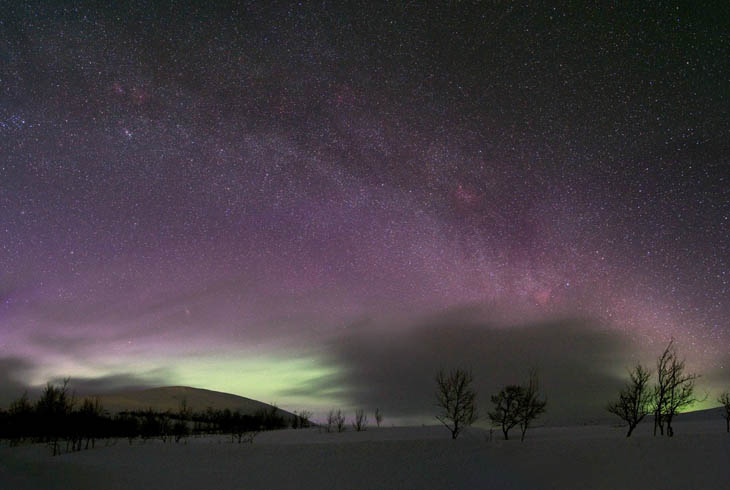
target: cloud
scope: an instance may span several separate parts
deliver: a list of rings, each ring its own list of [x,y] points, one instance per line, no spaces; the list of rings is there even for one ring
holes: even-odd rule
[[[162,386],[167,385],[166,379],[169,379],[169,373],[165,370],[157,370],[152,372],[144,374],[134,373],[120,373],[111,375],[96,377],[76,377],[71,379],[69,383],[70,388],[77,394],[82,396],[108,393],[112,392],[127,391]],[[51,379],[51,383],[58,384],[63,382],[62,378]]]
[[[14,400],[21,396],[24,391],[29,390],[30,387],[21,381],[26,373],[33,369],[33,364],[25,359],[14,357],[0,358],[0,407],[6,407]]]
[[[170,372],[164,368],[141,373],[119,373],[97,377],[74,377],[70,379],[70,388],[78,395],[101,394],[110,392],[130,390],[160,386],[168,384],[166,380],[170,378]],[[31,400],[35,400],[40,394],[42,386],[32,385],[26,381],[31,378],[32,372],[37,369],[38,365],[30,360],[18,357],[5,357],[0,359],[0,408],[6,408],[26,391]],[[53,384],[63,384],[63,378],[59,377],[47,380]]]
[[[605,418],[605,403],[613,397],[622,382],[622,370],[633,363],[632,346],[626,336],[585,319],[569,318],[521,325],[499,326],[486,320],[476,311],[461,309],[424,319],[408,328],[369,324],[361,325],[357,331],[343,335],[329,345],[330,360],[339,367],[340,375],[317,380],[307,387],[315,393],[328,394],[345,392],[352,405],[370,409],[378,407],[393,415],[415,418],[434,418],[434,376],[440,368],[449,369],[459,366],[472,368],[484,418],[490,405],[489,396],[505,385],[525,381],[532,366],[538,369],[542,387],[549,403],[548,420],[555,422]]]

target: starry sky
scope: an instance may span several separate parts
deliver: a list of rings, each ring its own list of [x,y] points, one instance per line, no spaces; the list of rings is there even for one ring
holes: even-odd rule
[[[526,378],[529,366],[538,368],[554,414],[599,414],[633,362],[652,362],[672,336],[709,393],[730,388],[730,30],[721,11],[670,2],[567,2],[560,7],[503,1],[377,2],[1,2],[0,14],[0,403],[24,389],[69,375],[79,392],[180,384],[226,391],[278,404],[286,409],[381,406],[390,417],[411,420],[432,415],[434,375],[440,367],[471,366],[485,406],[491,389]]]

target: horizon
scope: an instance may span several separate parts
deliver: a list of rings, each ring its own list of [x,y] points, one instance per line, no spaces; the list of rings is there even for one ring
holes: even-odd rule
[[[380,408],[395,419],[418,420],[432,411],[436,372],[441,368],[471,368],[483,404],[504,385],[524,382],[534,367],[550,403],[547,416],[601,416],[637,361],[651,367],[672,338],[689,372],[699,374],[697,410],[716,405],[717,394],[730,389],[730,118],[727,113],[729,47],[709,8],[632,5],[611,9],[469,2],[377,6],[228,3],[181,8],[165,3],[66,7],[31,1],[0,12],[0,146],[0,407],[31,388],[69,377],[79,390],[188,385],[320,413],[334,407]]]
[[[71,382],[67,385],[72,395],[73,404],[76,408],[86,399],[98,399],[102,412],[113,416],[121,412],[149,409],[160,413],[179,410],[181,401],[185,400],[188,408],[194,413],[201,413],[210,408],[217,410],[229,409],[249,414],[256,413],[251,407],[245,409],[235,404],[236,400],[230,400],[229,397],[239,398],[248,402],[256,402],[295,415],[302,412],[300,407],[282,406],[276,403],[253,399],[239,394],[217,391],[201,387],[181,386],[129,387],[91,393],[76,393]],[[610,422],[615,423],[615,415],[605,410],[601,413],[590,414],[581,416],[565,416],[548,410],[547,414],[543,414],[537,427],[556,427],[600,425]],[[159,392],[170,389],[187,390],[210,393],[214,396],[224,395],[230,404],[226,406],[211,405],[207,399],[203,404],[195,398],[196,393],[192,393],[193,399],[186,396],[180,398],[174,393],[168,398],[157,399],[153,404],[137,400],[127,396],[150,392]],[[385,421],[383,427],[395,427],[442,426],[436,415],[424,413],[419,416],[383,416]],[[354,420],[355,409],[363,409],[366,416],[365,424],[374,423],[372,418],[376,408],[383,414],[379,407],[338,407],[329,407],[326,411],[311,412],[308,420],[315,424],[325,423],[328,410],[342,410],[347,422]],[[476,407],[479,415],[472,425],[478,429],[495,428],[494,424],[487,415],[483,402],[490,394],[477,394]],[[680,408],[676,415],[687,415],[702,412],[720,412],[724,409],[722,405],[707,407],[696,407],[697,403],[693,403],[688,406]],[[33,392],[26,391],[23,396],[27,396],[32,405],[35,398],[39,397],[44,387],[38,385]],[[641,423],[645,425],[654,422],[648,416]],[[685,421],[685,417],[678,417],[678,421]],[[0,410],[7,409],[0,404]],[[115,396],[125,396],[117,400]]]

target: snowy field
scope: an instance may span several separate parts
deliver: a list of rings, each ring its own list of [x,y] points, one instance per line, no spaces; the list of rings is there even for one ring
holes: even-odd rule
[[[530,432],[525,442],[499,440],[496,430],[492,442],[487,431],[472,429],[455,442],[442,427],[370,428],[365,432],[321,433],[316,429],[279,431],[260,434],[253,444],[233,444],[223,438],[190,438],[187,444],[153,442],[128,444],[125,439],[90,450],[53,457],[45,446],[32,445],[10,448],[4,442],[0,448],[0,489],[269,489],[438,489],[461,488],[652,489],[709,489],[730,488],[730,434],[724,433],[724,420],[678,422],[674,439],[650,436],[651,425],[643,424],[629,440],[624,437],[624,429],[606,426],[538,428]]]

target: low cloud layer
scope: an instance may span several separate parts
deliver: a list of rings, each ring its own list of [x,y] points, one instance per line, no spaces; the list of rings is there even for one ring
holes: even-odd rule
[[[633,337],[589,319],[578,317],[567,317],[517,324],[479,308],[463,307],[416,319],[386,322],[370,320],[356,322],[334,334],[315,338],[300,345],[305,351],[314,349],[331,372],[307,382],[274,390],[270,397],[281,400],[303,398],[318,400],[319,409],[361,407],[371,411],[377,407],[399,422],[433,422],[435,377],[439,369],[467,368],[473,371],[483,422],[491,405],[489,397],[506,384],[526,382],[530,368],[538,369],[543,394],[548,397],[548,411],[543,421],[551,423],[574,423],[608,418],[604,405],[616,395],[625,378],[625,369],[640,360],[652,366],[661,346],[638,345]],[[174,365],[149,372],[124,371],[99,377],[73,377],[70,387],[79,395],[110,392],[169,385],[174,377]],[[39,388],[25,386],[23,382],[36,366],[30,361],[15,357],[0,359],[0,406],[4,406],[28,388],[32,397]],[[727,377],[722,365],[703,373],[700,391],[710,388],[715,392]],[[62,373],[50,382],[62,382]],[[221,371],[220,376],[231,375]]]
[[[464,310],[426,319],[409,329],[390,330],[385,326],[362,324],[357,332],[351,332],[330,343],[332,359],[341,369],[341,375],[327,377],[297,391],[308,390],[312,393],[345,395],[353,405],[372,409],[379,407],[391,415],[416,419],[432,417],[434,413],[434,377],[440,368],[466,367],[472,369],[484,418],[489,405],[489,395],[495,393],[502,385],[526,381],[530,367],[538,368],[542,387],[549,400],[549,418],[552,422],[605,418],[605,405],[620,386],[622,369],[633,362],[629,340],[614,330],[607,330],[580,319],[566,319],[549,322],[500,327],[475,319],[473,312]]]
[[[137,374],[131,373],[122,373],[113,375],[98,377],[74,378],[70,380],[70,386],[77,395],[89,395],[100,394],[123,391],[129,391],[153,387],[163,386],[168,384],[164,376],[147,376],[143,377]],[[51,381],[53,383],[62,383],[63,379],[59,378]]]
[[[0,407],[4,407],[11,403],[11,401],[18,398],[25,391],[29,388],[23,381],[23,376],[34,366],[30,362],[24,359],[15,357],[0,358]]]
[[[75,394],[80,396],[161,386],[168,384],[169,372],[162,370],[154,372],[141,374],[137,373],[120,373],[106,376],[94,377],[75,377],[70,379],[69,387]],[[31,399],[35,399],[41,392],[42,386],[32,385],[27,382],[36,365],[28,360],[16,357],[0,358],[0,408],[6,408],[26,391]],[[62,384],[64,380],[63,376],[47,380],[53,384]]]

